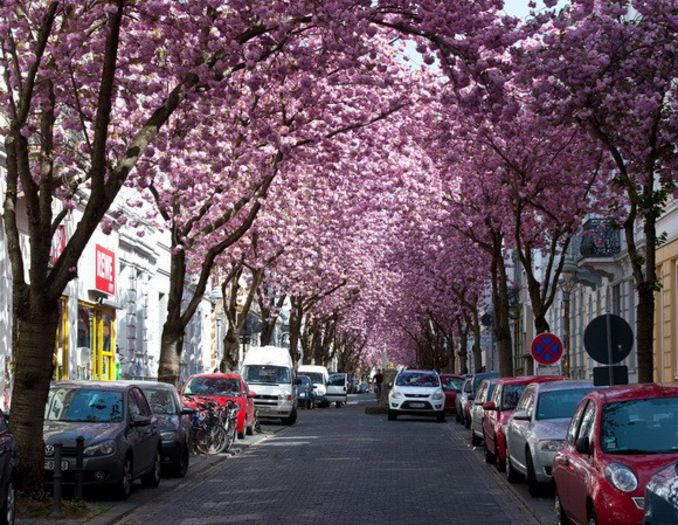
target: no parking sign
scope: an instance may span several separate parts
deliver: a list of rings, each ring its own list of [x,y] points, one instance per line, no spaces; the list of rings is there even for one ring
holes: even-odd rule
[[[531,354],[535,361],[540,364],[545,366],[552,365],[559,361],[563,353],[563,343],[557,336],[551,333],[541,333],[535,337],[531,345]]]

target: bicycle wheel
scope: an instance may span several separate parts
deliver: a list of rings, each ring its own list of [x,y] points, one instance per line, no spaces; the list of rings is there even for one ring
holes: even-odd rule
[[[237,425],[235,421],[229,421],[227,426],[224,430],[226,437],[224,445],[223,452],[227,452],[230,448],[236,438]]]
[[[216,424],[208,429],[206,444],[206,454],[211,455],[215,455],[223,452],[226,445],[228,437],[225,429],[220,424]]]

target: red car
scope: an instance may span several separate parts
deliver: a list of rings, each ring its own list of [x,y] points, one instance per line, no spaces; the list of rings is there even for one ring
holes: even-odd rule
[[[485,412],[482,422],[485,453],[485,459],[487,463],[496,463],[497,469],[502,472],[505,468],[506,456],[506,447],[505,428],[511,415],[527,385],[531,383],[559,381],[567,378],[560,376],[519,376],[501,378],[497,380],[495,389],[490,400],[482,404]]]
[[[587,394],[578,405],[571,420],[564,446],[555,456],[552,473],[556,488],[555,505],[559,523],[611,525],[630,525],[644,523],[644,492],[649,479],[665,465],[678,459],[678,386],[664,386],[652,384],[644,384],[610,388]]]
[[[189,407],[196,408],[196,401],[211,400],[223,405],[230,400],[238,403],[240,407],[237,419],[237,430],[239,439],[243,439],[246,434],[252,436],[256,418],[254,399],[255,393],[251,391],[241,376],[237,374],[215,373],[211,374],[197,374],[189,377],[182,388],[181,392],[184,404]]]
[[[440,374],[442,386],[445,396],[445,412],[456,412],[456,401],[457,393],[460,393],[465,379],[463,376],[455,374]]]

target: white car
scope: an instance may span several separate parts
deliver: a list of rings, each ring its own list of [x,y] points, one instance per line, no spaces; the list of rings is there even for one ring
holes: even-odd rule
[[[405,369],[398,373],[389,393],[388,420],[395,420],[398,415],[414,415],[435,416],[439,422],[445,422],[445,397],[439,375],[433,370],[415,370]]]

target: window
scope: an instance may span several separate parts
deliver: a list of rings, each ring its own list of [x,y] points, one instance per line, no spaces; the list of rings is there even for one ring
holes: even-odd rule
[[[345,386],[346,382],[346,375],[344,374],[331,374],[328,380],[327,386]]]
[[[566,437],[566,441],[572,445],[574,445],[576,433],[581,421],[582,416],[587,404],[586,402],[581,402],[577,407],[573,415],[569,425]]]
[[[481,404],[485,401],[485,397],[487,392],[487,388],[488,384],[486,382],[482,382],[479,388],[477,395],[476,394],[475,404]]]
[[[466,393],[471,393],[472,391],[472,383],[470,379],[467,379],[464,384],[463,387],[463,392]]]
[[[501,401],[501,410],[507,410],[514,409],[518,403],[521,396],[527,385],[525,384],[506,384],[503,388],[502,396]]]
[[[185,387],[184,394],[191,395],[221,395],[232,396],[240,393],[240,381],[235,378],[194,377]]]
[[[172,391],[165,389],[142,387],[144,393],[153,413],[165,415],[176,415],[178,412],[175,397]]]
[[[131,390],[128,395],[129,407],[129,420],[133,420],[141,415],[141,409],[138,403],[137,399]]]
[[[45,414],[45,419],[49,421],[78,422],[117,422],[122,420],[123,410],[123,403],[122,394],[116,391],[102,390],[94,388],[52,388],[49,393]]]
[[[534,404],[535,393],[534,389],[530,388],[524,391],[517,405],[516,409],[524,411],[531,415]]]
[[[448,391],[460,391],[463,383],[463,379],[449,376],[445,376],[447,377],[441,378],[443,390]]]
[[[149,417],[152,415],[152,412],[146,398],[140,390],[135,388],[132,392],[137,402],[141,415]]]
[[[428,387],[434,387],[441,386],[437,374],[430,372],[411,372],[405,371],[398,374],[396,381],[396,385],[399,386]]]
[[[578,438],[588,437],[591,444],[593,440],[593,431],[595,420],[595,403],[590,401],[583,415],[581,425],[578,432],[577,437]]]
[[[292,380],[291,370],[289,368],[277,366],[269,366],[252,365],[244,367],[244,379],[250,383],[265,384],[290,384]]]
[[[539,397],[536,419],[540,420],[553,419],[561,419],[570,418],[579,402],[585,394],[592,390],[592,388],[583,388],[581,389],[572,389],[542,393]]]

